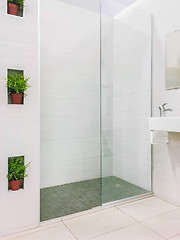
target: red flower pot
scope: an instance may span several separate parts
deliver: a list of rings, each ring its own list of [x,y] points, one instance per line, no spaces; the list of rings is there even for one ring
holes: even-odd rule
[[[10,185],[12,191],[15,191],[19,190],[19,189],[21,185],[21,180],[16,180],[18,181],[9,181]]]
[[[14,15],[18,16],[19,8],[19,6],[15,4],[11,3],[8,3],[8,14]]]
[[[11,94],[12,103],[15,104],[22,104],[23,94]]]

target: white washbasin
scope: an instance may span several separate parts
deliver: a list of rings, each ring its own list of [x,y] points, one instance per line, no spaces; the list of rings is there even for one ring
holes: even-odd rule
[[[153,117],[149,118],[149,126],[150,130],[159,131],[176,132],[180,132],[180,117]]]

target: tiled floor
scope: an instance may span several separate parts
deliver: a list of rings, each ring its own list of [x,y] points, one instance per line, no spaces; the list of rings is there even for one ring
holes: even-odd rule
[[[132,203],[114,206],[114,207],[103,208],[102,210],[90,211],[78,216],[69,217],[65,217],[59,222],[41,227],[37,229],[25,232],[17,235],[10,239],[17,240],[86,240],[90,239],[95,240],[132,240],[136,239],[141,240],[161,240],[165,239],[176,240],[180,240],[180,208],[175,206],[155,197],[151,197],[146,199],[140,200]],[[3,238],[0,240],[4,240],[8,238]]]
[[[41,221],[43,221],[63,216],[86,210],[101,205],[101,199],[103,203],[110,202],[142,194],[149,193],[144,189],[139,187],[114,176],[109,176],[111,177],[106,177],[102,179],[94,179],[78,182],[71,183],[58,186],[50,187],[41,189],[41,202],[40,207],[41,205],[40,213]],[[102,193],[101,190],[101,184],[102,186]],[[102,194],[102,200],[101,197],[101,192]]]

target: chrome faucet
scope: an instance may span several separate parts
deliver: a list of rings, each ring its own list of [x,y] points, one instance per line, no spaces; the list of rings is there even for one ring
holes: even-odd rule
[[[172,107],[171,109],[169,109],[171,108],[167,109],[165,107],[167,104],[167,102],[166,102],[159,107],[160,113],[160,117],[164,116],[163,115],[163,112],[169,111],[173,111]]]

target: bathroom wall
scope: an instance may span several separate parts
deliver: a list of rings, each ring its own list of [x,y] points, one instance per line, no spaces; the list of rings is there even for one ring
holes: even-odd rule
[[[176,30],[180,30],[180,17],[179,12],[180,6],[180,2],[176,0],[165,0],[167,1],[159,0],[139,0],[135,6],[143,11],[149,12],[152,16],[153,41],[152,62],[152,90],[153,96],[152,100],[153,106],[153,117],[159,117],[159,112],[158,108],[162,103],[167,102],[169,107],[174,108],[173,112],[167,113],[167,116],[180,116],[180,89],[172,90],[165,90],[165,43],[166,35]],[[179,189],[180,183],[180,133],[170,133],[170,139],[169,144],[163,144],[153,145],[153,190],[155,195],[165,199],[180,206],[180,193]]]
[[[97,12],[88,10],[75,5],[69,4],[56,0],[49,1],[45,0],[40,0],[40,33],[41,39],[40,43],[41,49],[40,56],[41,54],[41,188],[100,177],[100,169],[100,72],[100,25],[99,6],[98,1],[94,1]]]
[[[151,115],[151,19],[150,15],[131,8],[128,8],[117,15],[114,19],[114,37],[113,80],[113,119],[113,145],[114,143],[113,151],[114,155],[113,166],[113,171],[114,175],[124,180],[139,186],[147,190],[151,191],[151,149],[149,141],[148,119]]]
[[[26,0],[26,4],[23,18],[7,14],[7,1],[0,1],[0,76],[0,236],[25,229],[38,226],[39,220],[39,153],[40,149],[39,144],[39,90],[38,67],[38,0]],[[16,105],[8,104],[8,97],[5,78],[7,73],[7,68],[24,70],[25,76],[30,76],[29,83],[31,86],[27,93],[28,95],[24,102],[24,105]],[[32,162],[28,170],[29,177],[24,180],[24,189],[14,192],[8,190],[8,181],[6,177],[8,170],[8,157],[17,156],[21,156],[25,155],[25,163],[30,161]]]

